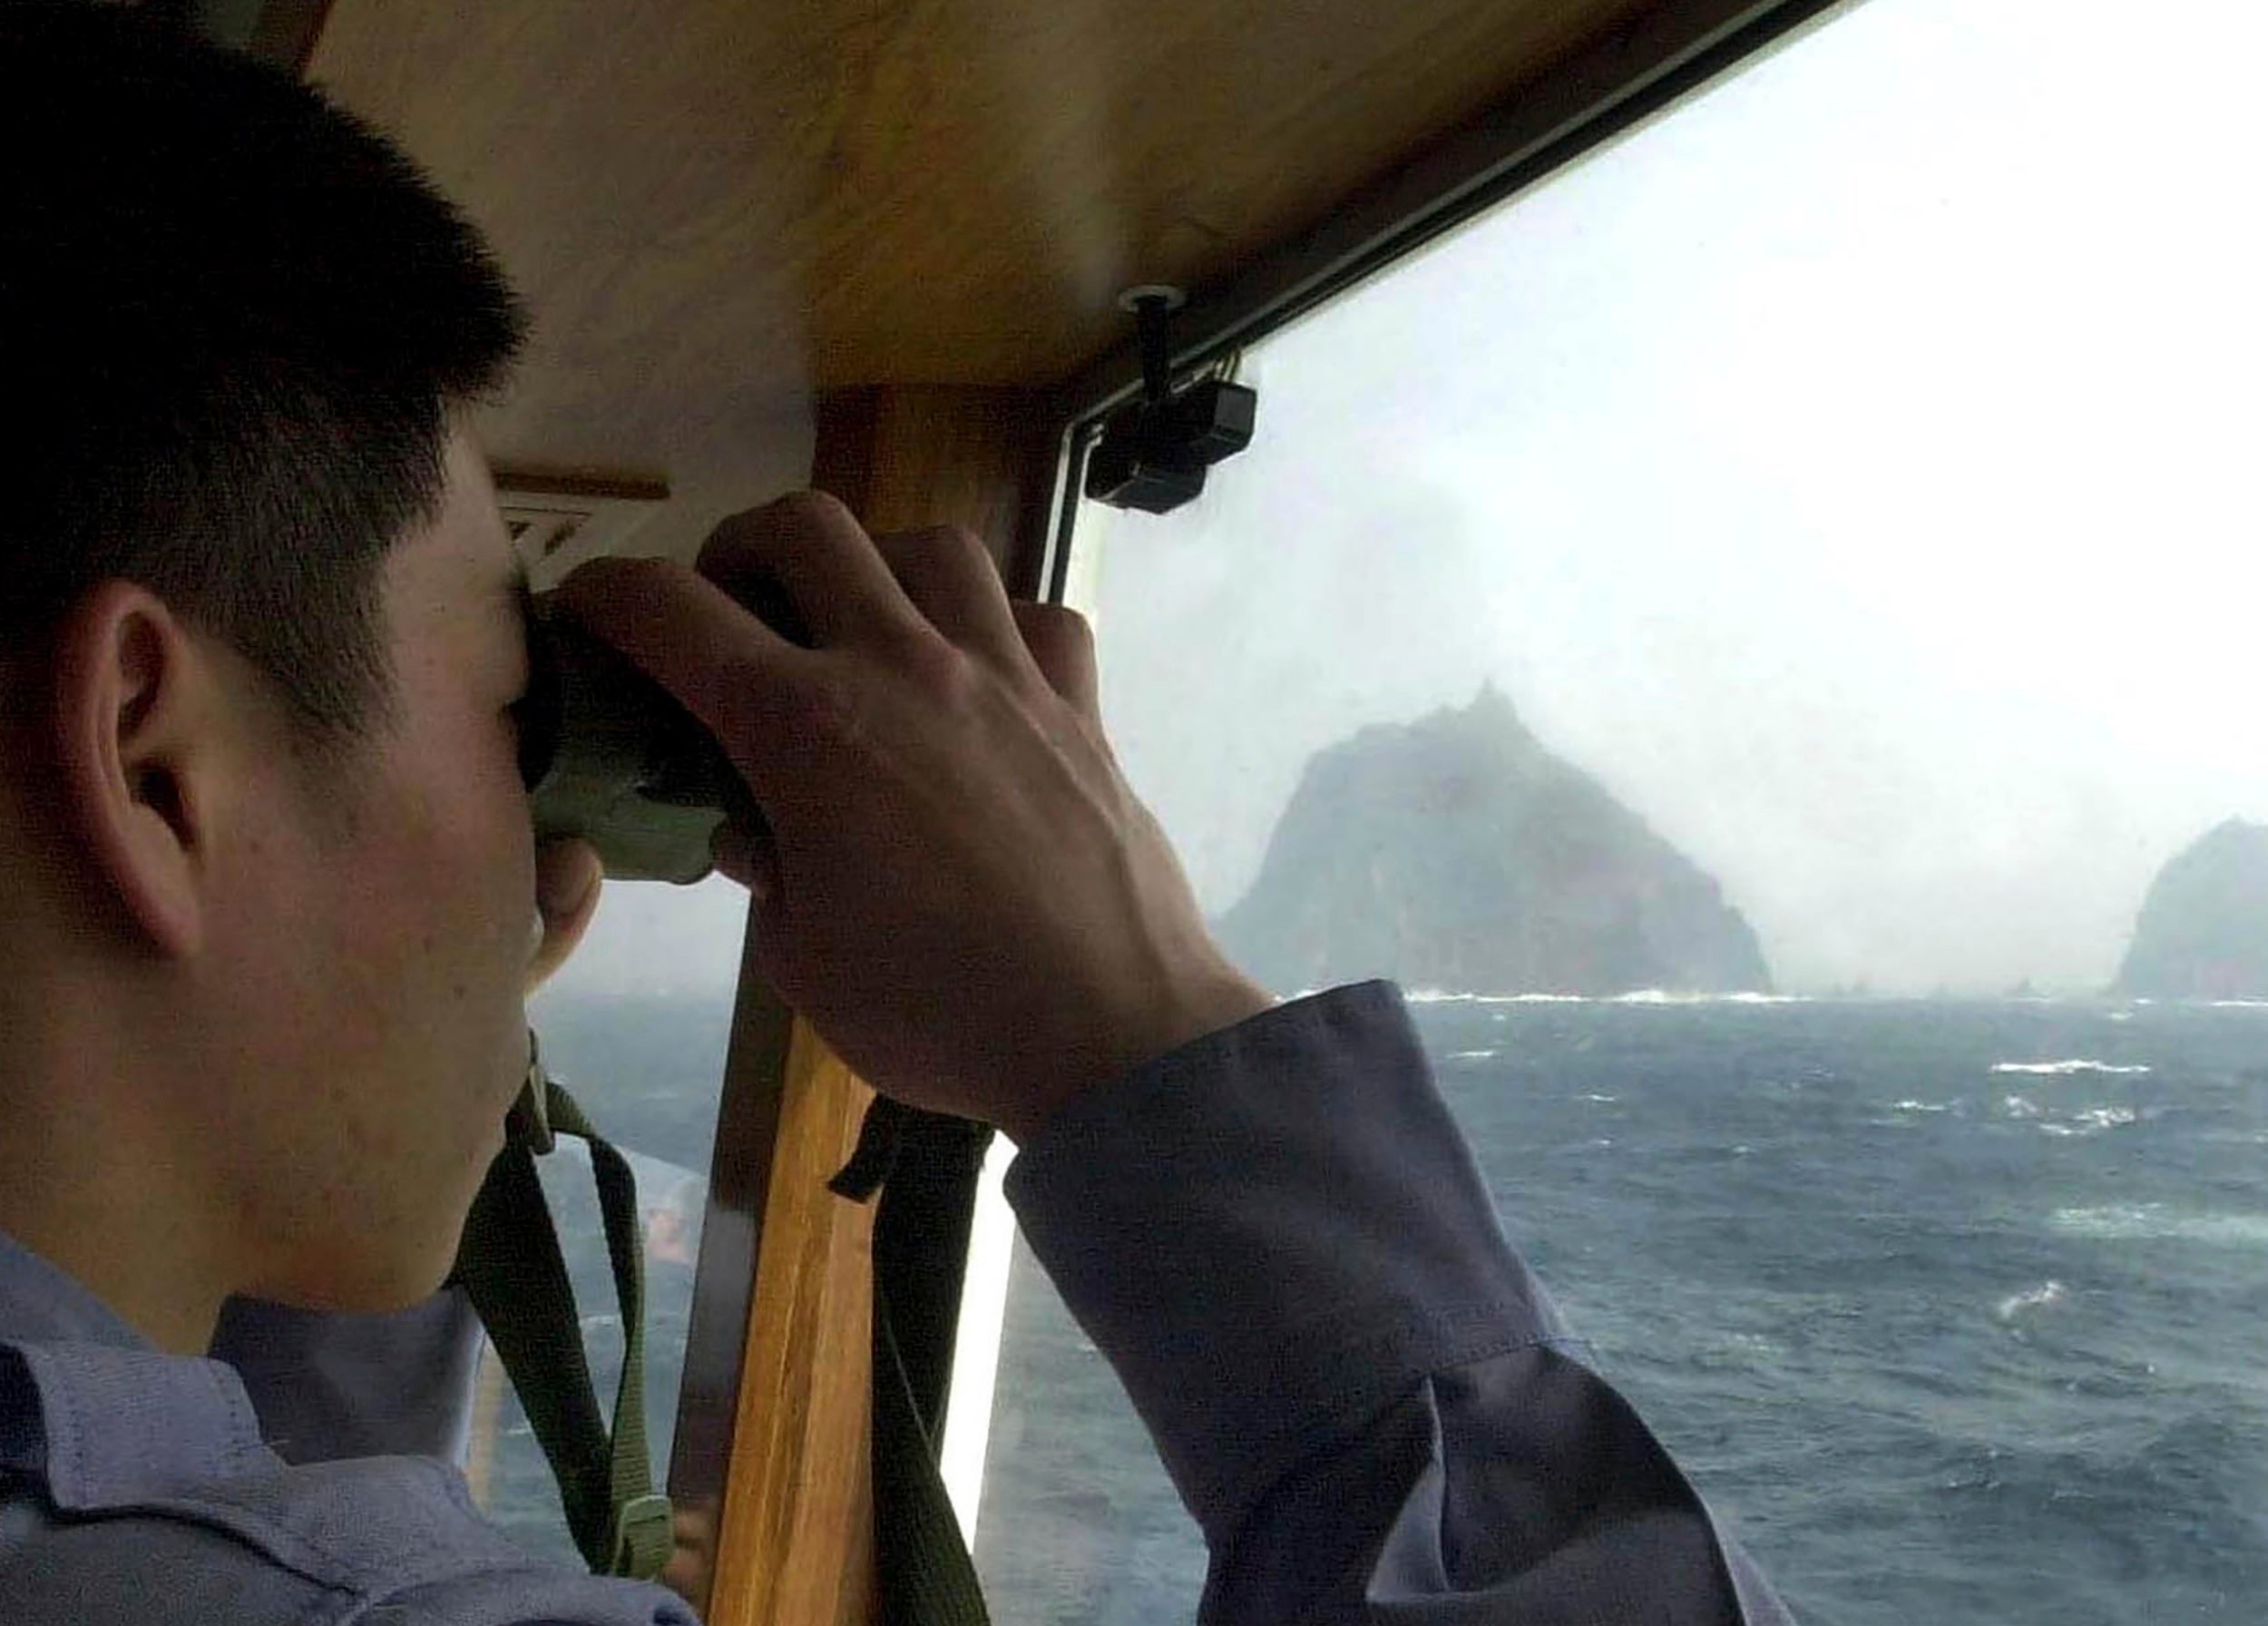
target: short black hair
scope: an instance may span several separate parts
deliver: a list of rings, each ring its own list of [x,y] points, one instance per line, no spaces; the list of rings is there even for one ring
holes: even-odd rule
[[[368,732],[394,694],[380,610],[380,573],[392,543],[439,506],[451,413],[499,389],[525,334],[524,312],[480,234],[391,142],[297,79],[126,7],[56,0],[0,5],[0,659],[36,648],[88,588],[114,578],[144,584],[189,624],[231,645],[270,680],[311,744],[337,747]]]

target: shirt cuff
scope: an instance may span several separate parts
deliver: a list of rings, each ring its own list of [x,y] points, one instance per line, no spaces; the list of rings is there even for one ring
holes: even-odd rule
[[[1555,1308],[1506,1240],[1475,1161],[1434,1086],[1425,1055],[1394,984],[1372,981],[1289,1003],[1155,1059],[1061,1108],[1010,1169],[1006,1188],[1028,1240],[1074,1315],[1117,1369],[1188,1506],[1215,1543],[1305,1455],[1340,1441],[1433,1371],[1541,1343],[1575,1352]]]

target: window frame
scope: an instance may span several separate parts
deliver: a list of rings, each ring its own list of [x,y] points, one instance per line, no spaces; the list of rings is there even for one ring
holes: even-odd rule
[[[1513,87],[1503,100],[1398,169],[1356,190],[1312,226],[1290,238],[1216,288],[1188,290],[1188,302],[1173,315],[1172,371],[1180,379],[1232,360],[1236,351],[1263,341],[1566,168],[1856,6],[1864,0],[1668,0],[1629,19],[1532,83]],[[1110,412],[1133,398],[1142,386],[1139,351],[1129,338],[1056,392],[1063,421],[1061,470],[1040,558],[1020,561],[1010,580],[1030,581],[1046,603],[1063,602],[1089,456]]]
[[[1180,379],[1232,361],[1239,350],[1269,338],[1598,149],[1670,113],[1735,73],[1862,3],[1859,0],[1673,0],[1634,18],[1397,170],[1359,190],[1336,209],[1215,289],[1197,290],[1174,316],[1173,373]],[[966,1540],[976,1541],[1015,1227],[1001,1183],[1012,1151],[996,1141],[976,1189],[949,1396],[940,1441],[941,1468]],[[1049,604],[1064,604],[1071,593],[1087,462],[1110,414],[1141,388],[1140,355],[1130,338],[1058,392],[1061,421],[1055,485],[1038,534],[1026,535],[1007,577]],[[1217,477],[1236,478],[1233,461]]]

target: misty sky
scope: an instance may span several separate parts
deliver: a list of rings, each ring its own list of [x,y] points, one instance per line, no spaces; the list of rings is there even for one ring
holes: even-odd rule
[[[2166,856],[2224,817],[2268,818],[2268,638],[2262,637],[2268,252],[2249,71],[2268,33],[2253,6],[2169,0],[2141,15],[2096,0],[1870,0],[1251,354],[1261,433],[1198,506],[1163,521],[1090,512],[1079,577],[1101,633],[1108,718],[1130,776],[1175,835],[1210,910],[1239,896],[1308,754],[1366,722],[1413,719],[1497,681],[1547,745],[1580,763],[1719,879],[1756,927],[1783,987],[1972,992],[2098,986],[2113,974],[2142,890]],[[566,986],[728,985],[737,967],[738,897],[721,882],[692,892],[617,886]]]

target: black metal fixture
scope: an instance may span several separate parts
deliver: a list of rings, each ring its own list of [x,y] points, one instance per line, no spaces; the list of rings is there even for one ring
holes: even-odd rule
[[[1129,289],[1119,303],[1136,316],[1145,383],[1140,399],[1111,414],[1088,459],[1084,489],[1089,497],[1120,507],[1163,514],[1194,499],[1203,491],[1210,466],[1245,449],[1250,444],[1256,417],[1256,390],[1212,376],[1176,390],[1172,379],[1171,313],[1185,302],[1181,290],[1159,285]]]

